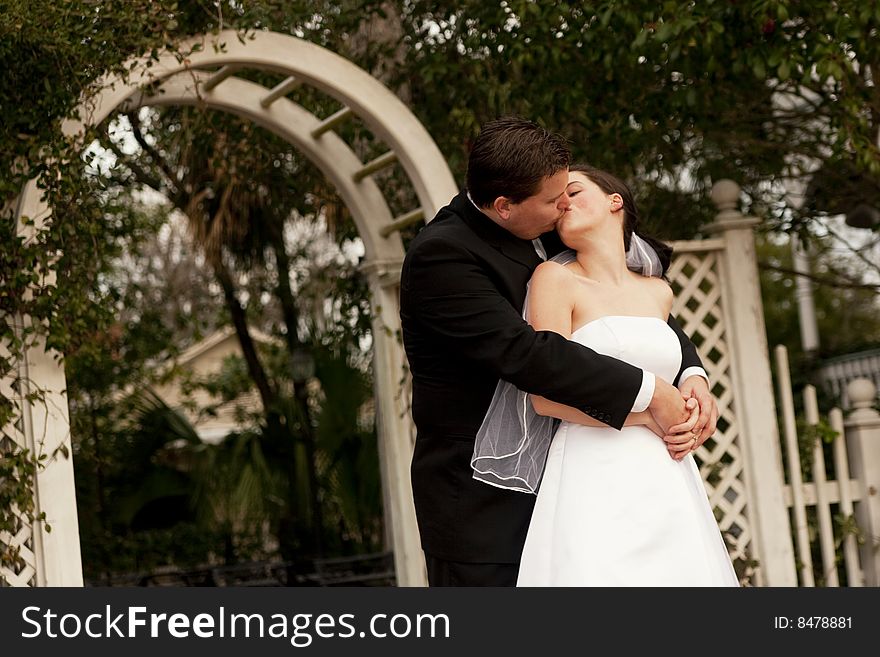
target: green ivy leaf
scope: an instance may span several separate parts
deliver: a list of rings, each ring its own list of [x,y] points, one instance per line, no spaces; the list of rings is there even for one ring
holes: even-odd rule
[[[764,62],[762,58],[756,58],[752,65],[752,69],[755,77],[762,80],[766,78],[766,70]]]
[[[671,37],[673,30],[673,25],[668,22],[663,22],[657,30],[654,36],[656,41],[664,43]]]
[[[777,72],[778,77],[781,81],[785,81],[789,78],[790,74],[790,67],[788,61],[784,61],[779,64]]]

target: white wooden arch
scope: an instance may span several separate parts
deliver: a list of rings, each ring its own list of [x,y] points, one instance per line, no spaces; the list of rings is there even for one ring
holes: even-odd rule
[[[415,518],[409,474],[413,432],[401,386],[405,361],[399,336],[398,296],[399,274],[404,252],[398,230],[432,215],[457,192],[450,170],[429,134],[405,105],[377,80],[347,60],[323,48],[289,35],[260,31],[242,42],[234,31],[198,37],[181,45],[181,53],[201,45],[181,63],[176,53],[165,52],[148,68],[143,58],[127,81],[117,77],[106,78],[100,92],[81,105],[79,118],[63,124],[64,134],[74,138],[118,109],[155,105],[196,105],[238,114],[279,135],[297,148],[328,177],[351,212],[367,252],[362,266],[369,279],[373,310],[374,372],[386,521],[390,525],[398,585],[425,585],[424,565]],[[2,383],[3,391],[18,397],[23,416],[22,446],[51,456],[49,464],[38,475],[36,495],[37,513],[45,512],[51,533],[39,522],[31,530],[34,534],[8,538],[18,542],[29,567],[16,575],[21,583],[53,586],[82,585],[82,578],[67,408],[64,372],[50,353],[38,348],[29,350],[22,365],[25,387],[12,391],[7,380]],[[396,218],[392,216],[382,193],[370,175],[398,161],[413,186],[420,206]],[[357,116],[389,150],[371,162],[362,163],[347,144],[333,132],[334,126]],[[285,96],[302,83],[337,99],[344,107],[330,117],[319,118]],[[40,225],[50,213],[34,180],[26,185],[18,201],[19,234],[26,236],[32,230],[20,220],[26,216]],[[275,72],[286,78],[272,90],[234,75],[246,69]],[[34,387],[48,391],[47,404],[29,404],[26,393]]]

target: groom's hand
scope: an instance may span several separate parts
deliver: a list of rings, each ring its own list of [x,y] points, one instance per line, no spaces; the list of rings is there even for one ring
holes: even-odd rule
[[[647,409],[656,422],[665,434],[669,433],[670,428],[688,422],[689,414],[683,394],[667,382],[657,377],[656,380],[654,394]]]
[[[700,408],[699,417],[694,428],[697,439],[694,449],[703,443],[715,432],[719,413],[716,402],[709,389],[708,382],[701,376],[695,375],[687,378],[680,386],[681,394],[684,399],[696,399]]]

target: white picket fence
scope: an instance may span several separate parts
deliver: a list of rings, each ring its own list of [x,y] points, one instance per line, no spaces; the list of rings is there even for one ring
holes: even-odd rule
[[[868,379],[855,379],[847,387],[848,398],[855,410],[846,421],[840,408],[830,409],[826,426],[835,432],[829,443],[822,439],[821,422],[815,387],[807,384],[803,392],[803,423],[798,428],[787,351],[784,346],[776,346],[775,353],[777,383],[786,459],[784,492],[791,519],[791,530],[794,538],[799,586],[879,586],[880,505],[878,501],[877,477],[880,472],[880,415],[872,407],[876,399],[876,387]],[[831,455],[830,464],[826,459],[826,453]],[[803,460],[809,464],[805,471]]]

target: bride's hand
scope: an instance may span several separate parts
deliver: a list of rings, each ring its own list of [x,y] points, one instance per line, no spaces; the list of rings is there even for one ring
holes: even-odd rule
[[[668,436],[685,433],[692,433],[700,416],[700,409],[698,400],[694,397],[686,399],[685,407],[689,415],[687,420],[679,424],[671,426],[666,434]]]
[[[664,438],[665,433],[662,428],[657,422],[651,413],[647,411],[630,413],[625,423],[625,426],[644,426],[648,428],[660,438]]]
[[[700,408],[696,399],[692,398],[687,401],[687,407],[690,411],[690,416],[687,421],[678,425],[671,427],[668,433],[662,437],[666,443],[667,450],[672,458],[679,461],[696,448],[698,436],[693,431],[698,419],[700,415]]]
[[[664,438],[664,432],[662,428],[656,421],[650,413],[646,413],[646,417],[643,424],[660,438]]]

